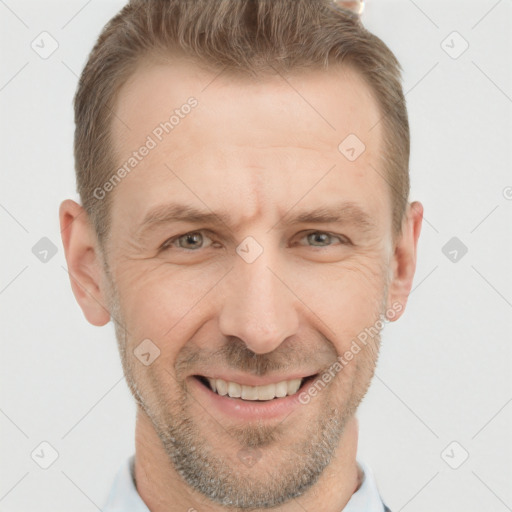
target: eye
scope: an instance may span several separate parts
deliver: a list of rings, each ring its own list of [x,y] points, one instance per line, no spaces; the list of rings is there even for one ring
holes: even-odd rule
[[[160,250],[166,250],[172,247],[190,251],[194,251],[205,248],[209,246],[215,245],[212,239],[206,235],[204,231],[194,231],[175,236],[167,240],[161,245]],[[346,237],[325,232],[319,231],[312,231],[303,236],[301,240],[307,239],[309,246],[322,248],[334,245],[347,245],[351,243]],[[333,244],[337,240],[340,244]]]
[[[303,238],[307,238],[308,242],[314,247],[327,247],[334,244],[331,243],[334,240],[338,240],[341,244],[345,245],[351,243],[346,237],[335,235],[325,232],[315,231],[308,234]]]
[[[169,248],[172,246],[176,246],[181,249],[194,250],[200,249],[205,247],[204,242],[204,238],[211,240],[200,231],[195,231],[193,232],[185,233],[169,239],[162,244],[161,249],[164,250]]]

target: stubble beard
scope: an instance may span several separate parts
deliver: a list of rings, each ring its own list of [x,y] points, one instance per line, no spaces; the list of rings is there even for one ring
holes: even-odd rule
[[[261,450],[263,454],[260,460],[248,470],[236,457],[236,453],[226,454],[208,442],[198,422],[190,413],[189,405],[192,401],[183,383],[178,382],[176,388],[177,397],[172,399],[163,395],[151,400],[144,398],[144,383],[138,384],[134,369],[135,357],[128,359],[130,352],[126,350],[128,340],[118,296],[114,284],[110,282],[109,307],[115,328],[116,337],[126,380],[133,397],[142,411],[149,419],[172,465],[190,487],[217,504],[242,510],[272,508],[305,494],[314,485],[331,462],[348,421],[352,418],[369,387],[377,362],[381,333],[374,337],[374,346],[369,346],[370,357],[361,364],[356,360],[355,378],[351,383],[348,397],[345,403],[337,404],[334,396],[329,396],[321,413],[315,421],[305,426],[301,438],[289,445],[285,453],[279,449],[279,439],[289,439],[294,427],[290,423],[271,426],[256,422],[243,427],[225,428],[205,412],[206,424],[214,424],[221,433],[216,438],[227,435],[243,449]],[[328,391],[334,380],[321,393],[332,393]],[[265,453],[265,447],[275,453]]]

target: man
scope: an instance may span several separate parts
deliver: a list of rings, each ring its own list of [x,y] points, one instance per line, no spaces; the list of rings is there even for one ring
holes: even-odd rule
[[[137,404],[136,452],[119,471],[104,511],[211,511],[240,510],[381,512],[386,510],[369,467],[356,459],[358,434],[356,411],[374,375],[384,322],[398,319],[404,311],[414,275],[423,208],[419,202],[408,203],[409,130],[398,62],[383,42],[363,28],[357,15],[327,0],[133,0],[104,28],[83,72],[75,100],[75,154],[78,189],[82,204],[66,199],[59,208],[63,240],[73,291],[89,323],[99,326],[113,320],[125,376]]]

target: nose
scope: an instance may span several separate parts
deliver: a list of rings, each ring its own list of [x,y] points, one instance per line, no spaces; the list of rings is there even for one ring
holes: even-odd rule
[[[251,351],[258,354],[268,353],[275,349],[289,337],[297,333],[299,324],[297,305],[298,300],[287,286],[285,277],[279,269],[276,258],[270,255],[270,251],[265,250],[254,262],[248,263],[237,256],[235,266],[228,276],[219,315],[219,328],[224,335],[237,337],[242,340]]]

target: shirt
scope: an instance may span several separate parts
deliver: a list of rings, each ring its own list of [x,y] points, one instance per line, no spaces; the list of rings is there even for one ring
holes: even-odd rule
[[[116,475],[107,500],[106,505],[102,508],[103,512],[150,512],[148,508],[138,493],[134,481],[134,464],[135,454],[133,454],[121,465]],[[381,498],[371,469],[361,460],[356,461],[362,471],[363,479],[359,488],[352,496],[347,504],[341,512],[390,512],[389,508],[384,504]]]

